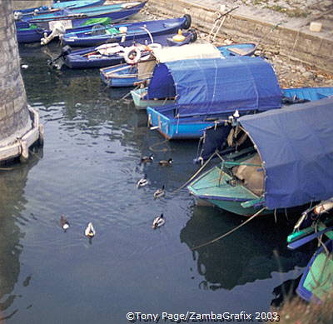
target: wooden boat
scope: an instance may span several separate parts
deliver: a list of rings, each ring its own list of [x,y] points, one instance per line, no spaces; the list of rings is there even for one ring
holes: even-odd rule
[[[105,0],[71,0],[73,1],[57,2],[53,2],[48,6],[44,6],[15,10],[13,13],[15,19],[19,19],[24,17],[25,20],[33,18],[40,14],[53,13],[60,10],[67,9],[72,9],[83,8],[93,6],[98,6],[104,4]]]
[[[180,29],[188,29],[191,24],[191,15],[184,15],[183,17],[160,20],[155,20],[131,23],[127,23],[105,26],[97,26],[86,28],[78,28],[66,33],[61,37],[63,44],[74,46],[94,46],[110,42],[124,42],[125,40],[133,42],[144,43],[144,40],[149,39],[151,43],[155,41],[156,36],[161,35],[178,33],[176,32]]]
[[[228,135],[230,131],[230,124],[227,125],[223,122],[217,124],[204,130],[204,132],[199,143],[198,151],[198,155],[194,161],[201,163],[209,158],[213,153],[217,151],[221,151],[225,148],[226,144],[226,140]],[[288,105],[292,104],[303,103],[309,101],[319,100],[326,97],[333,96],[333,87],[317,87],[311,88],[308,87],[304,88],[289,88],[281,89],[282,93],[281,95],[282,103]]]
[[[125,2],[116,4],[108,5],[96,6],[72,9],[66,9],[57,11],[50,13],[40,14],[31,18],[32,17],[21,17],[21,20],[27,22],[35,24],[45,24],[41,27],[52,29],[52,26],[49,25],[50,22],[54,23],[56,21],[66,23],[67,28],[71,28],[83,23],[88,19],[93,18],[98,18],[107,17],[111,18],[113,23],[121,20],[126,19],[135,14],[139,12],[145,5],[146,1],[143,2]]]
[[[304,101],[309,101],[318,100],[331,96],[333,96],[333,87],[305,87],[303,88],[288,88],[282,89],[282,93],[283,97],[282,99],[284,104],[289,104],[298,103]]]
[[[235,57],[231,59],[216,58],[212,59],[195,59],[162,63],[156,66],[148,87],[149,99],[176,98],[176,103],[155,107],[147,107],[148,118],[150,125],[168,139],[196,139],[202,136],[204,129],[228,118],[237,110],[237,114],[244,115],[281,107],[281,93],[275,73],[270,64],[261,58],[255,57]]]
[[[258,46],[254,43],[234,43],[229,45],[225,45],[218,47],[224,57],[243,56],[249,56],[253,55],[257,47]]]
[[[56,22],[53,26],[52,24],[52,29],[48,28],[44,28],[39,25],[41,24],[34,24],[26,22],[20,22],[16,24],[16,31],[17,39],[18,43],[26,43],[41,42],[42,39],[48,39],[47,43],[56,37],[65,32],[66,26],[60,22],[59,26]],[[88,20],[80,26],[86,29],[88,25],[91,28],[97,24],[99,25],[104,24],[109,24],[111,21],[111,19],[106,17],[107,18],[93,18]],[[55,35],[51,38],[50,36],[52,32]],[[61,29],[57,30],[58,27]]]
[[[212,44],[200,45],[201,46],[200,52],[205,47],[205,53],[197,53],[196,44],[194,48],[188,47],[186,55],[183,51],[176,51],[168,50],[173,53],[168,59],[168,52],[161,57],[161,51],[154,53],[156,61],[160,62],[167,60],[184,59],[200,57],[202,58],[206,57],[206,49],[210,50],[213,45]],[[130,87],[140,83],[146,79],[151,77],[155,65],[151,65],[149,75],[145,68],[145,76],[139,75],[135,78],[133,74],[135,70],[131,67],[127,67],[131,75],[127,78],[128,82],[125,82],[126,77],[125,73],[126,69],[126,64],[124,64],[123,68],[119,70],[121,74],[118,78],[121,78],[121,86],[126,86]],[[165,100],[155,100],[152,102],[144,97],[147,90],[137,89],[133,90],[132,97],[134,101],[136,108],[140,109],[144,109],[152,103],[154,107],[160,105],[158,103],[165,104],[169,102]],[[230,48],[230,49],[239,47],[248,49],[247,54],[251,54],[250,47],[254,52],[256,45],[252,43],[239,43],[235,44],[216,47],[220,52],[220,54],[216,52],[216,57],[218,57],[222,54],[225,58],[240,55],[227,54],[231,51],[226,51],[225,48]],[[112,74],[109,74],[107,85],[110,86],[120,86],[117,81],[118,77],[117,73],[111,68]],[[176,46],[183,45],[188,43],[185,40],[180,44],[170,40],[174,39],[170,37],[166,39],[169,46],[173,46],[172,43]],[[197,37],[195,33],[191,38],[189,42],[194,42]],[[187,33],[191,34],[195,31],[189,30],[182,33],[186,36]],[[102,80],[106,79],[102,76]],[[177,56],[175,58],[175,52]],[[140,61],[138,64],[141,65]]]
[[[172,39],[173,34],[159,35],[154,39],[154,43],[150,44],[150,38],[148,34],[146,39],[142,38],[143,43],[132,44],[134,43],[128,39],[123,42],[117,43],[106,43],[95,47],[91,47],[73,51],[68,51],[68,45],[66,46],[66,50],[62,56],[65,65],[70,68],[94,68],[98,67],[100,68],[119,64],[127,62],[132,49],[138,48],[140,51],[140,58],[145,57],[155,48],[159,48],[168,44],[170,46],[180,46],[180,44],[174,42],[172,43],[168,42],[168,39]],[[185,38],[181,43],[184,44],[192,42],[196,40],[196,30],[189,30],[187,31],[181,31]]]
[[[314,254],[304,271],[300,281],[296,290],[297,294],[306,301],[319,302],[324,301],[325,296],[332,290],[333,284],[333,261],[332,256],[333,246],[332,242],[333,238],[333,198],[323,201],[316,205],[309,208],[303,212],[300,218],[295,225],[293,233],[287,236],[288,248],[295,249],[300,247],[318,238],[319,239],[320,247]],[[326,243],[322,243],[327,239]]]
[[[188,189],[197,199],[206,201],[230,212],[245,216],[249,216],[262,209],[267,213],[272,213],[276,210],[285,209],[304,205],[311,202],[329,199],[333,193],[332,153],[333,149],[333,129],[331,121],[333,117],[333,97],[263,112],[259,114],[248,115],[238,118],[237,126],[230,135],[227,149],[237,156],[231,159],[228,154],[222,155],[222,162],[218,165],[200,175],[188,185]]]
[[[319,302],[323,302],[328,294],[332,291],[333,285],[333,231],[331,231],[331,235],[332,239],[329,240],[316,251],[309,262],[304,271],[298,286],[296,292],[300,297],[306,301]]]
[[[119,65],[107,67],[102,69],[100,69],[100,72],[101,80],[109,87],[121,88],[126,87],[130,84],[133,84],[138,80],[137,75],[137,65],[120,64]]]

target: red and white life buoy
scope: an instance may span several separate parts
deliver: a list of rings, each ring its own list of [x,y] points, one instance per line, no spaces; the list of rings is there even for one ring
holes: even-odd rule
[[[138,63],[141,57],[141,50],[136,46],[129,46],[131,47],[126,47],[124,51],[124,57],[125,61],[129,64],[134,64]]]

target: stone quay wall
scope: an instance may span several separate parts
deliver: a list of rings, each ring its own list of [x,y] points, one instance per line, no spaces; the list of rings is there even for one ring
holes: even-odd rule
[[[219,38],[221,39],[230,38],[234,41],[241,42],[254,42],[265,48],[271,49],[280,55],[315,67],[321,70],[331,73],[333,72],[333,41],[332,37],[328,38],[319,34],[307,32],[299,29],[298,30],[270,23],[260,20],[260,16],[255,18],[237,14],[237,9],[226,16],[222,26],[217,35],[217,42]],[[218,16],[218,8],[212,8],[205,5],[196,4],[190,1],[182,0],[175,1],[165,0],[149,0],[147,7],[149,11],[161,17],[176,17],[184,15],[186,13],[191,15],[193,27],[204,33],[210,33],[215,22]]]
[[[51,0],[12,0],[13,10],[23,9],[30,8],[38,7],[42,6],[49,5],[54,1]],[[9,0],[0,0],[3,1],[8,1],[9,3]]]

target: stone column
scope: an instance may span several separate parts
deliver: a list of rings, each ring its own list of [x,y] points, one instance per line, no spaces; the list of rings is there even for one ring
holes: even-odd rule
[[[26,94],[20,68],[20,61],[16,37],[15,26],[12,11],[12,0],[0,0],[0,55],[1,59],[0,70],[0,162],[4,159],[13,155],[20,156],[24,153],[27,158],[27,151],[29,147],[34,141],[31,136],[31,132],[36,126],[39,128],[39,119],[36,113],[28,107]],[[11,149],[10,153],[6,148],[9,145]],[[34,137],[39,136],[39,129]],[[17,154],[15,152],[17,145]]]

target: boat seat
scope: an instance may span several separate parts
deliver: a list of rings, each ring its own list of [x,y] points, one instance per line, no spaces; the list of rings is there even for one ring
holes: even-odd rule
[[[231,53],[241,55],[239,56],[244,56],[248,54],[249,52],[249,50],[238,48],[230,48],[228,49]]]
[[[262,162],[260,158],[259,154],[255,154],[254,156],[242,162],[242,165],[237,166],[233,167],[232,171],[235,176],[242,181],[245,187],[255,194],[259,196],[263,195],[264,189],[264,175],[263,168],[259,166],[261,166]]]

